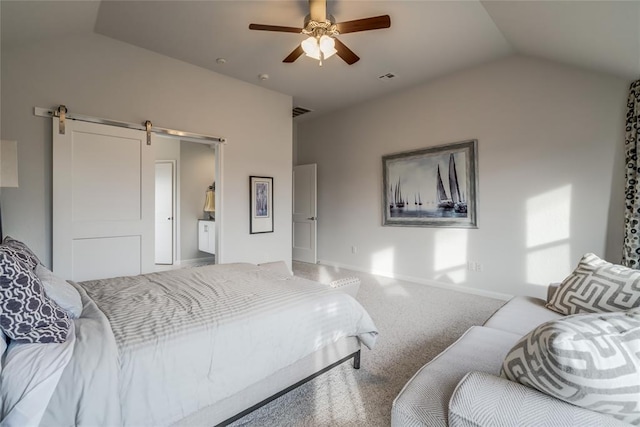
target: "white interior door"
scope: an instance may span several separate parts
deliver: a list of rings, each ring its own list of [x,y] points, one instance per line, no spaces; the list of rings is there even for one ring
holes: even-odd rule
[[[317,225],[317,164],[294,166],[293,178],[293,260],[317,264],[317,249],[316,245]]]
[[[154,144],[147,145],[146,132],[136,130],[79,121],[66,120],[66,134],[59,134],[59,120],[53,117],[53,271],[63,278],[78,281],[151,272],[154,268]]]
[[[155,163],[155,264],[173,265],[174,231],[174,164],[170,161],[163,161]]]

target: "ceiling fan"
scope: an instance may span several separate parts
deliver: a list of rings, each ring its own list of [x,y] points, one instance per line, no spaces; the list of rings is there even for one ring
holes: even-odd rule
[[[257,24],[250,24],[249,29],[254,30],[297,33],[309,36],[284,59],[284,63],[292,63],[303,54],[318,60],[321,67],[323,59],[324,60],[335,54],[344,60],[347,64],[351,65],[361,59],[335,36],[342,34],[386,28],[390,28],[390,16],[386,15],[336,23],[334,17],[326,14],[326,0],[309,0],[310,13],[305,18],[304,27],[302,28]]]

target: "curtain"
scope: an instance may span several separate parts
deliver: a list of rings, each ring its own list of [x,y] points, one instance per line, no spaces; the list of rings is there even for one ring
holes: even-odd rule
[[[625,162],[626,166],[625,179],[625,227],[623,249],[622,264],[628,267],[640,269],[640,190],[639,186],[640,180],[640,161],[638,156],[640,152],[640,80],[631,83],[627,105],[625,150]]]

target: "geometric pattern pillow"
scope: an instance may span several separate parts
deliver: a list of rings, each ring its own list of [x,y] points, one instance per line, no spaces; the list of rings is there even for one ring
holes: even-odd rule
[[[6,236],[0,245],[0,249],[4,250],[13,255],[14,257],[19,259],[26,265],[30,268],[33,269],[39,264],[41,263],[37,256],[22,242],[12,238],[10,236]]]
[[[575,270],[563,281],[550,301],[546,304],[546,308],[565,315],[584,313],[600,313],[627,310],[633,308],[640,307],[640,271],[604,261],[594,254],[589,253],[583,256]]]
[[[503,363],[501,376],[572,404],[588,409],[608,414],[628,423],[640,425],[640,308],[628,311],[603,314],[573,315],[542,324],[525,336],[510,350]]]
[[[34,270],[30,268],[19,259],[15,258],[5,251],[0,250],[0,327],[7,336],[18,343],[62,343],[66,341],[72,323],[66,312],[59,307],[45,295],[44,290]]]

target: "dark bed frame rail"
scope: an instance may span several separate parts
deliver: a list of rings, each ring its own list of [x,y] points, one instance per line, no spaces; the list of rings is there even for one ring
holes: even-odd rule
[[[354,369],[360,369],[360,364],[361,350],[357,351],[343,358],[298,382],[271,396],[234,416],[216,425],[215,427],[221,427],[226,426],[236,421],[254,411],[278,398],[326,372],[352,358],[353,358],[353,365]]]

